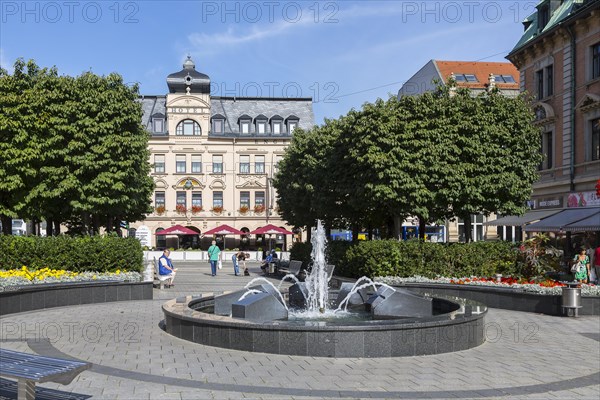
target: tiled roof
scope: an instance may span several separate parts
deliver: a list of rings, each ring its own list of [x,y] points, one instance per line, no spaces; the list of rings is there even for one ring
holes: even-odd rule
[[[142,124],[148,131],[152,131],[151,120],[151,116],[158,113],[166,115],[166,111],[165,107],[166,101],[166,96],[143,96],[137,101],[140,101],[142,105],[143,116],[142,117]]]
[[[519,80],[520,76],[518,70],[512,63],[506,62],[481,62],[459,61],[453,61],[433,60],[439,72],[441,77],[444,82],[449,78],[453,72],[455,75],[462,74],[476,75],[477,82],[457,82],[457,86],[484,89],[489,82],[489,74],[500,75],[511,75],[514,79],[516,83],[506,83],[496,80],[497,87],[503,89],[519,89]]]

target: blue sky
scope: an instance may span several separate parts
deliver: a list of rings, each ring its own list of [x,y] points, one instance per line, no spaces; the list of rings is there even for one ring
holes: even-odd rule
[[[40,66],[56,66],[61,74],[76,75],[88,70],[101,74],[119,72],[127,82],[139,82],[142,94],[166,94],[166,75],[180,70],[187,55],[191,55],[198,70],[209,75],[213,84],[212,95],[244,96],[313,97],[316,124],[322,123],[323,118],[336,118],[361,105],[397,92],[401,85],[431,59],[477,61],[507,61],[503,58],[514,46],[523,32],[521,21],[533,11],[537,1],[314,1],[152,1],[78,1],[0,1],[0,65],[10,70],[16,58],[34,59]]]

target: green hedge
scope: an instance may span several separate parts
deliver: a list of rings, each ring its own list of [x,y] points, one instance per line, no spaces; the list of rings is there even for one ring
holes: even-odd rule
[[[423,242],[416,240],[403,241],[391,240],[382,240],[378,241],[363,241],[353,244],[346,242],[328,242],[327,257],[328,263],[336,265],[335,274],[353,278],[364,276],[372,277],[379,276],[391,276],[408,277],[418,275],[433,278],[437,276],[454,277],[477,276],[491,276],[496,273],[506,275],[517,276],[521,273],[516,266],[517,253],[514,244],[500,241],[494,242],[451,243],[447,244]],[[302,260],[306,266],[310,261],[311,243],[295,243],[291,250],[290,259]]]
[[[67,270],[75,272],[89,271],[110,272],[117,270],[142,272],[143,267],[143,252],[139,241],[133,237],[127,238],[121,238],[114,236],[92,236],[78,237],[60,236],[52,237],[20,236],[0,235],[0,270],[16,269],[25,266],[33,270],[47,267],[53,269]]]

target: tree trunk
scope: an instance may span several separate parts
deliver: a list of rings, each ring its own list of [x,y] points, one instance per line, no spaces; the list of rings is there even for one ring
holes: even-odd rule
[[[426,221],[424,217],[418,216],[419,220],[419,240],[424,241],[425,241],[426,227]]]
[[[368,240],[371,241],[373,240],[373,229],[371,225],[369,225],[368,228]]]
[[[394,239],[401,240],[402,240],[402,226],[403,218],[402,218],[398,216],[394,216],[393,218],[394,224]]]
[[[60,235],[60,222],[59,220],[55,220],[53,221],[54,225],[54,231],[53,229],[54,236],[56,236]]]
[[[387,219],[386,226],[387,226],[386,239],[390,239],[393,238],[394,226],[394,222],[393,218],[388,217]]]
[[[312,230],[310,226],[307,226],[306,228],[307,242],[311,243],[312,234]]]
[[[2,233],[6,235],[12,235],[12,218],[8,216],[4,215],[0,215],[0,220],[2,224]]]
[[[49,237],[53,236],[53,220],[49,218],[46,218],[47,227],[46,230],[46,235]]]
[[[112,216],[108,216],[107,218],[106,225],[106,231],[107,233],[111,233],[113,231],[114,227],[114,220]]]
[[[465,242],[468,243],[472,241],[472,227],[470,215],[467,215],[466,218],[463,216],[465,237]]]
[[[352,224],[352,241],[354,242],[358,242],[358,236],[360,231],[359,230],[358,225],[354,224],[353,226]]]

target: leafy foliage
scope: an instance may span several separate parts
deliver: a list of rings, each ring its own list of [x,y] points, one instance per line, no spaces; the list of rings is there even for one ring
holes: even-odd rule
[[[137,88],[125,85],[121,76],[114,74],[103,77],[87,72],[77,77],[59,76],[56,69],[40,69],[33,61],[25,62],[20,59],[15,63],[13,76],[0,69],[0,108],[4,109],[0,117],[0,158],[8,161],[0,167],[0,216],[48,221],[50,230],[53,224],[66,223],[74,233],[95,233],[102,226],[110,231],[122,221],[136,221],[144,218],[144,214],[150,212],[150,200],[154,185],[150,175],[148,136],[140,122],[142,113]]]
[[[110,272],[118,270],[136,271],[141,272],[143,268],[143,252],[139,241],[133,237],[127,238],[120,238],[113,235],[73,237],[63,235],[54,237],[28,237],[4,235],[0,235],[0,266],[4,269],[20,269],[23,265],[32,270],[46,268],[66,270],[77,272],[87,271]]]
[[[311,226],[316,218],[323,220],[328,227],[379,227],[382,232],[394,233],[390,237],[399,237],[401,222],[406,216],[417,216],[421,225],[420,233],[424,236],[426,223],[434,223],[447,218],[459,217],[465,219],[465,233],[470,234],[470,215],[480,213],[520,214],[524,212],[526,200],[530,197],[532,184],[537,178],[537,166],[540,160],[539,143],[539,130],[531,124],[533,116],[529,102],[525,97],[508,98],[495,91],[476,96],[468,89],[456,89],[453,81],[433,92],[364,104],[361,110],[353,110],[336,120],[326,120],[323,126],[306,131],[297,131],[280,165],[280,172],[274,180],[281,216],[294,226]],[[390,220],[394,222],[395,230],[386,229]]]

